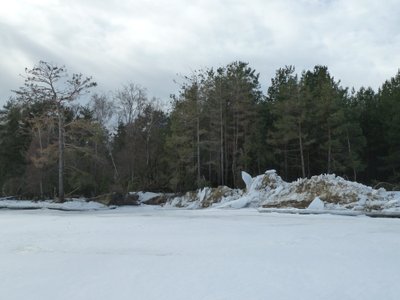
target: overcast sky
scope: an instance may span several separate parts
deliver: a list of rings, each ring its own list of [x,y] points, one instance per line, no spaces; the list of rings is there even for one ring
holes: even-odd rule
[[[346,86],[371,86],[376,89],[385,80],[395,75],[400,65],[400,4],[398,0],[245,0],[230,1],[226,0],[179,0],[157,1],[135,0],[13,0],[0,0],[0,104],[4,104],[11,94],[10,90],[23,85],[23,79],[18,75],[24,73],[25,67],[33,67],[40,59],[64,66],[71,72],[78,72],[93,76],[99,85],[97,92],[113,90],[128,82],[134,82],[148,88],[149,94],[168,101],[170,94],[177,92],[177,86],[173,81],[178,73],[184,75],[201,68],[222,66],[236,60],[246,61],[261,74],[261,83],[265,91],[276,69],[285,65],[295,65],[298,72],[318,64],[327,65],[332,75]]]

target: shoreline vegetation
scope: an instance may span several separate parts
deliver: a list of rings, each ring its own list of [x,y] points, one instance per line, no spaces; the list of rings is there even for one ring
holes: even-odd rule
[[[264,170],[275,169],[287,183],[298,178],[309,179],[319,174],[336,174],[346,179],[392,190],[400,189],[400,156],[398,152],[400,140],[400,72],[382,84],[378,91],[363,87],[357,91],[343,86],[329,72],[327,66],[319,66],[297,73],[293,65],[278,69],[267,90],[261,90],[258,73],[248,63],[237,61],[221,67],[198,70],[182,78],[179,92],[170,99],[169,110],[165,109],[166,99],[153,99],[144,87],[131,82],[107,94],[91,93],[88,105],[82,105],[79,100],[96,85],[92,78],[78,74],[68,75],[66,68],[42,61],[31,69],[26,69],[25,83],[14,92],[9,101],[0,111],[0,195],[4,197],[14,195],[21,199],[56,199],[63,203],[63,198],[78,197],[92,198],[107,194],[128,195],[128,191],[146,191],[179,194],[208,187],[214,188],[225,186],[231,189],[245,188],[240,173],[261,174]]]

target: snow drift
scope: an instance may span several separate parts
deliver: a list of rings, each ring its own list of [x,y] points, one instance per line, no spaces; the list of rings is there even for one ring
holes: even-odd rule
[[[192,209],[212,207],[219,208],[236,208],[253,207],[262,209],[285,210],[289,209],[296,210],[321,211],[350,211],[364,213],[378,211],[400,213],[400,192],[387,192],[384,188],[377,189],[355,182],[348,181],[333,174],[325,174],[297,180],[293,182],[286,182],[273,170],[268,170],[263,174],[253,178],[243,171],[242,177],[246,185],[246,190],[235,190],[227,187],[209,188],[204,188],[194,192],[190,192],[181,197],[172,198],[166,202],[166,207],[180,207]]]
[[[243,191],[238,189],[232,189],[228,187],[224,186],[220,186],[216,188],[211,188],[207,187],[198,190],[194,192],[188,192],[184,195],[171,198],[167,201],[164,207],[174,207],[192,209],[215,207],[216,205],[220,205],[224,203],[231,203],[236,200],[241,198],[243,195]]]
[[[345,209],[364,212],[386,210],[400,211],[400,198],[398,193],[394,192],[388,192],[382,188],[377,190],[359,183],[348,181],[340,177],[333,174],[326,174],[300,179],[289,183],[284,181],[277,175],[275,171],[267,171],[266,173],[257,177],[252,186],[254,193],[258,193],[261,200],[260,207],[267,208],[295,208],[302,209],[311,208],[312,204],[318,205],[318,209],[329,210],[341,210]],[[314,203],[318,197],[320,204]]]

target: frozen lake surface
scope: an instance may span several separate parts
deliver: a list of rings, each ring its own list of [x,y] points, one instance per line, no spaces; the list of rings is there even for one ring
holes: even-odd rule
[[[322,215],[261,214],[254,210],[170,210],[142,207],[138,208],[123,208],[107,211],[69,212],[42,210],[23,211],[0,210],[0,298],[8,300],[18,299],[57,300],[148,299],[194,300],[201,299],[214,300],[315,299],[399,299],[400,289],[400,219],[386,219]]]

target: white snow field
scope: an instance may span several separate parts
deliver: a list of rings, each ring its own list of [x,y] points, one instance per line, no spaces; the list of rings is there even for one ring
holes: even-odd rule
[[[319,299],[400,299],[400,219],[391,219],[326,215],[310,215],[262,214],[253,209],[233,210],[170,210],[148,207],[131,207],[112,210],[73,212],[46,210],[0,210],[0,299],[60,300],[147,299],[195,300],[200,299],[214,300]]]

